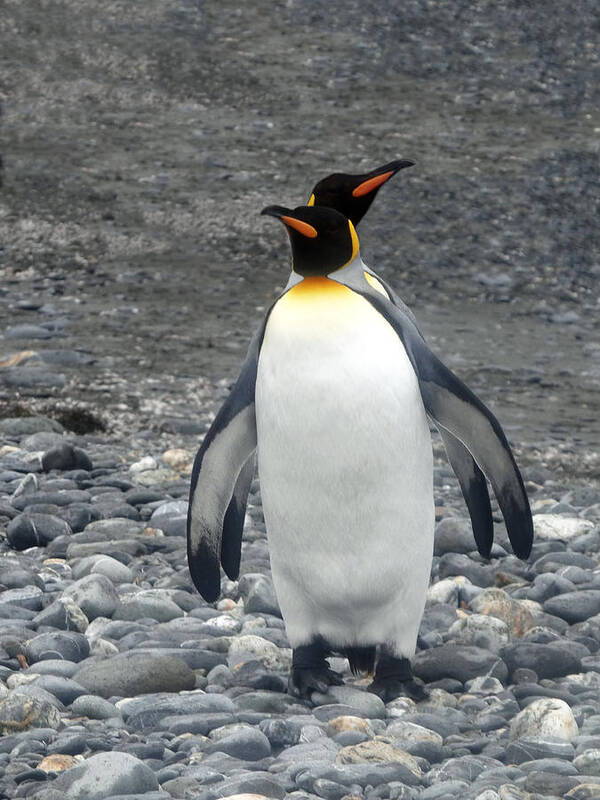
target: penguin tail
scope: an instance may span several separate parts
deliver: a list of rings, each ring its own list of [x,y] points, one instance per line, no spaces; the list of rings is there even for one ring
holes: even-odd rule
[[[373,673],[375,668],[376,646],[350,646],[342,649],[341,654],[348,659],[351,671],[354,676],[360,673]]]

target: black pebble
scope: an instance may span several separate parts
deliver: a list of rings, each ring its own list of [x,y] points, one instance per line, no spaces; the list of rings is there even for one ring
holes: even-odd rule
[[[86,452],[67,443],[63,443],[43,453],[42,460],[42,467],[44,471],[57,470],[84,470],[88,471],[92,470],[92,463]]]

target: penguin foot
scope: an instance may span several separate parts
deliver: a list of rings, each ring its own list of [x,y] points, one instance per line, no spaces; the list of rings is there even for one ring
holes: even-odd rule
[[[325,694],[331,685],[343,685],[343,680],[340,674],[332,670],[328,667],[319,668],[308,668],[292,667],[288,682],[288,690],[289,694],[303,699],[310,700],[313,692],[317,692]]]
[[[312,692],[326,693],[330,685],[343,685],[343,680],[340,674],[330,669],[329,665],[325,658],[326,652],[324,644],[321,640],[317,640],[312,643],[294,648],[293,652],[292,667],[288,682],[288,691],[291,695],[305,699],[310,700]]]
[[[409,659],[397,657],[383,653],[378,660],[374,679],[368,690],[376,694],[386,703],[401,696],[405,696],[417,702],[424,700],[429,697],[429,693],[422,681],[414,677]]]

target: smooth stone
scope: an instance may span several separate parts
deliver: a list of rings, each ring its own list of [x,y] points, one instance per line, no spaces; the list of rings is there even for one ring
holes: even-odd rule
[[[131,583],[133,579],[134,575],[133,571],[126,565],[116,559],[104,554],[97,554],[80,559],[72,564],[72,574],[74,579],[77,580],[87,575],[94,574],[100,574],[105,576],[113,583]]]
[[[464,645],[444,644],[437,647],[417,653],[413,660],[413,670],[415,674],[426,682],[430,682],[449,677],[464,682],[480,675],[488,674],[504,682],[508,675],[508,670],[503,660],[494,654],[482,648]]]
[[[568,704],[560,699],[550,698],[540,698],[535,700],[513,718],[510,727],[510,739],[552,739],[570,742],[578,735],[579,731],[572,711]]]
[[[57,512],[57,516],[64,520],[71,528],[74,534],[81,532],[91,523],[101,519],[99,510],[87,504],[74,503],[68,506],[60,508]]]
[[[120,713],[111,702],[95,695],[85,694],[85,688],[82,694],[77,697],[71,705],[71,711],[74,716],[84,716],[93,719],[108,719],[116,717],[122,717]]]
[[[11,501],[14,507],[22,511],[26,508],[33,505],[47,504],[61,507],[70,505],[72,503],[84,503],[90,501],[90,496],[88,492],[84,490],[70,489],[72,490],[40,491],[33,494],[21,495]]]
[[[50,675],[40,675],[32,686],[42,688],[60,700],[65,705],[69,705],[80,696],[84,694],[86,690],[75,681],[65,677]]]
[[[54,675],[59,677],[72,678],[75,673],[79,668],[79,664],[65,660],[46,659],[48,660],[36,662],[34,666],[28,668],[25,672],[25,674],[31,673],[43,675]]]
[[[48,431],[60,433],[64,432],[63,426],[58,422],[47,417],[41,416],[33,416],[29,417],[12,417],[0,419],[0,433],[15,436],[19,436],[30,435],[39,432],[44,432]]]
[[[314,691],[312,698],[313,702],[317,705],[323,705],[336,703],[352,707],[356,709],[367,718],[386,718],[386,710],[384,702],[375,694],[349,686],[332,686],[325,695]]]
[[[459,618],[449,629],[448,636],[454,643],[464,645],[471,645],[486,649],[494,653],[499,653],[501,649],[509,640],[509,633],[507,624],[503,621],[492,616],[486,616],[482,614],[472,614],[466,617]]]
[[[520,603],[512,598],[507,592],[498,588],[491,588],[484,591],[471,600],[470,605],[471,610],[478,614],[490,616],[501,620],[506,624],[511,637],[522,637],[526,631],[535,626],[535,621],[530,611]]]
[[[150,618],[162,622],[167,622],[177,617],[182,617],[185,613],[176,603],[164,596],[151,590],[143,590],[134,594],[121,596],[112,616],[116,620],[135,620],[141,618]]]
[[[61,724],[60,713],[53,704],[34,696],[18,693],[11,693],[4,700],[0,701],[0,729],[4,735],[19,733],[30,728],[49,728],[58,729]]]
[[[215,728],[230,724],[234,722],[235,718],[231,713],[221,712],[206,712],[198,714],[187,714],[167,716],[161,719],[161,726],[177,736],[188,733],[206,736]],[[273,741],[266,731],[263,731],[273,745]],[[279,720],[273,720],[273,722],[279,722]]]
[[[570,624],[577,623],[586,620],[600,612],[600,590],[591,589],[565,593],[548,599],[543,606],[545,611],[561,618]]]
[[[533,584],[527,591],[527,599],[543,604],[547,600],[554,596],[573,591],[575,591],[575,587],[573,583],[565,578],[553,573],[541,573],[535,577]]]
[[[575,758],[573,762],[574,767],[583,775],[600,776],[600,748],[593,748],[586,750]]]
[[[80,579],[74,583],[63,592],[63,597],[70,598],[83,611],[90,621],[100,617],[110,617],[119,604],[119,598],[110,580],[103,575],[90,575]]]
[[[401,763],[411,771],[416,778],[422,777],[422,771],[417,760],[399,746],[387,736],[377,736],[369,740],[353,745],[342,747],[336,756],[336,762],[340,764],[375,763]]]
[[[154,772],[139,759],[127,753],[119,752],[103,752],[91,756],[82,763],[59,775],[52,783],[52,789],[61,793],[66,800],[99,800],[117,795],[140,794],[146,796],[159,788]]]
[[[133,651],[118,654],[108,659],[82,666],[75,674],[75,680],[92,693],[108,699],[113,696],[123,697],[162,692],[176,692],[193,689],[195,685],[195,675],[182,659],[166,655],[158,649],[154,654],[140,653]]]
[[[71,529],[68,523],[58,517],[49,514],[27,513],[16,516],[9,524],[7,530],[7,537],[10,544],[14,549],[21,551],[30,547],[45,546],[58,536],[71,534]]]
[[[85,451],[75,447],[66,441],[52,448],[44,453],[41,460],[42,468],[45,472],[53,470],[60,470],[64,471],[78,469],[88,471],[92,470],[92,463],[89,457]]]
[[[553,796],[563,797],[564,798],[567,792],[579,784],[581,779],[579,777],[564,775],[559,775],[553,772],[536,771],[528,774],[523,786],[527,791],[547,796],[550,792]]]
[[[218,752],[223,752],[233,757],[248,761],[257,761],[270,755],[271,753],[271,748],[269,740],[260,730],[250,728],[235,732],[218,740],[204,748],[205,752],[209,753]]]
[[[275,593],[272,581],[269,576],[258,573],[248,573],[240,578],[238,588],[244,602],[245,613],[266,613],[281,618],[282,614]]]
[[[69,661],[78,663],[88,657],[90,650],[89,642],[83,634],[75,632],[53,632],[39,634],[27,642],[25,648],[25,654],[27,661],[31,664],[48,659],[62,658]]]
[[[494,584],[494,575],[491,567],[480,564],[463,554],[453,553],[445,553],[439,560],[438,574],[440,579],[455,576],[464,576],[470,580],[472,584],[481,587],[488,587]]]
[[[279,670],[288,670],[291,666],[291,650],[280,648],[268,640],[260,636],[251,634],[245,634],[233,638],[229,649],[229,657],[230,667],[244,660],[245,654],[249,654],[259,661],[266,669]]]
[[[533,517],[535,539],[545,540],[551,540],[558,539],[566,541],[588,532],[595,527],[593,523],[580,517],[570,517],[559,514],[535,514]]]
[[[299,787],[312,790],[316,781],[320,779],[334,782],[343,786],[351,786],[355,784],[363,788],[369,785],[376,786],[394,781],[398,781],[411,786],[419,786],[420,780],[405,765],[398,762],[391,764],[352,764],[348,765],[316,764],[308,769],[299,773],[296,777],[296,782]]]
[[[84,634],[90,622],[87,617],[79,607],[69,598],[65,597],[61,597],[42,610],[34,617],[33,622],[38,628],[44,626],[52,627],[65,631],[69,631],[73,630]]]
[[[16,589],[36,587],[40,590],[44,588],[44,583],[37,574],[26,569],[20,568],[12,558],[9,566],[0,567],[0,584],[7,589]],[[3,597],[6,593],[7,592],[3,592]]]
[[[581,672],[581,659],[566,642],[557,642],[539,643],[522,641],[511,643],[502,648],[501,655],[511,674],[520,668],[532,669],[539,678],[548,678],[559,677],[573,673]]]
[[[426,603],[429,606],[437,604],[447,604],[456,607],[458,606],[459,590],[456,581],[450,578],[446,578],[431,585],[427,590]]]
[[[471,525],[469,520],[463,518],[449,517],[445,517],[435,526],[434,551],[434,556],[441,556],[447,553],[452,553],[467,554],[476,549]]]
[[[257,771],[247,773],[226,779],[215,787],[219,793],[219,797],[225,800],[281,800],[288,795],[283,784],[277,780],[277,776],[264,772]]]

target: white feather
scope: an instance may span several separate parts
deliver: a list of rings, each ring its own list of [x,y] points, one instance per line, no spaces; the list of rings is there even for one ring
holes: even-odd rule
[[[414,371],[398,335],[367,301],[345,287],[328,280],[332,287],[310,292],[296,286],[275,305],[268,322],[260,354],[256,388],[256,405],[259,471],[274,583],[292,646],[303,644],[320,634],[333,646],[387,644],[399,655],[410,657],[414,651],[428,584],[432,554],[434,518],[430,432]]]

